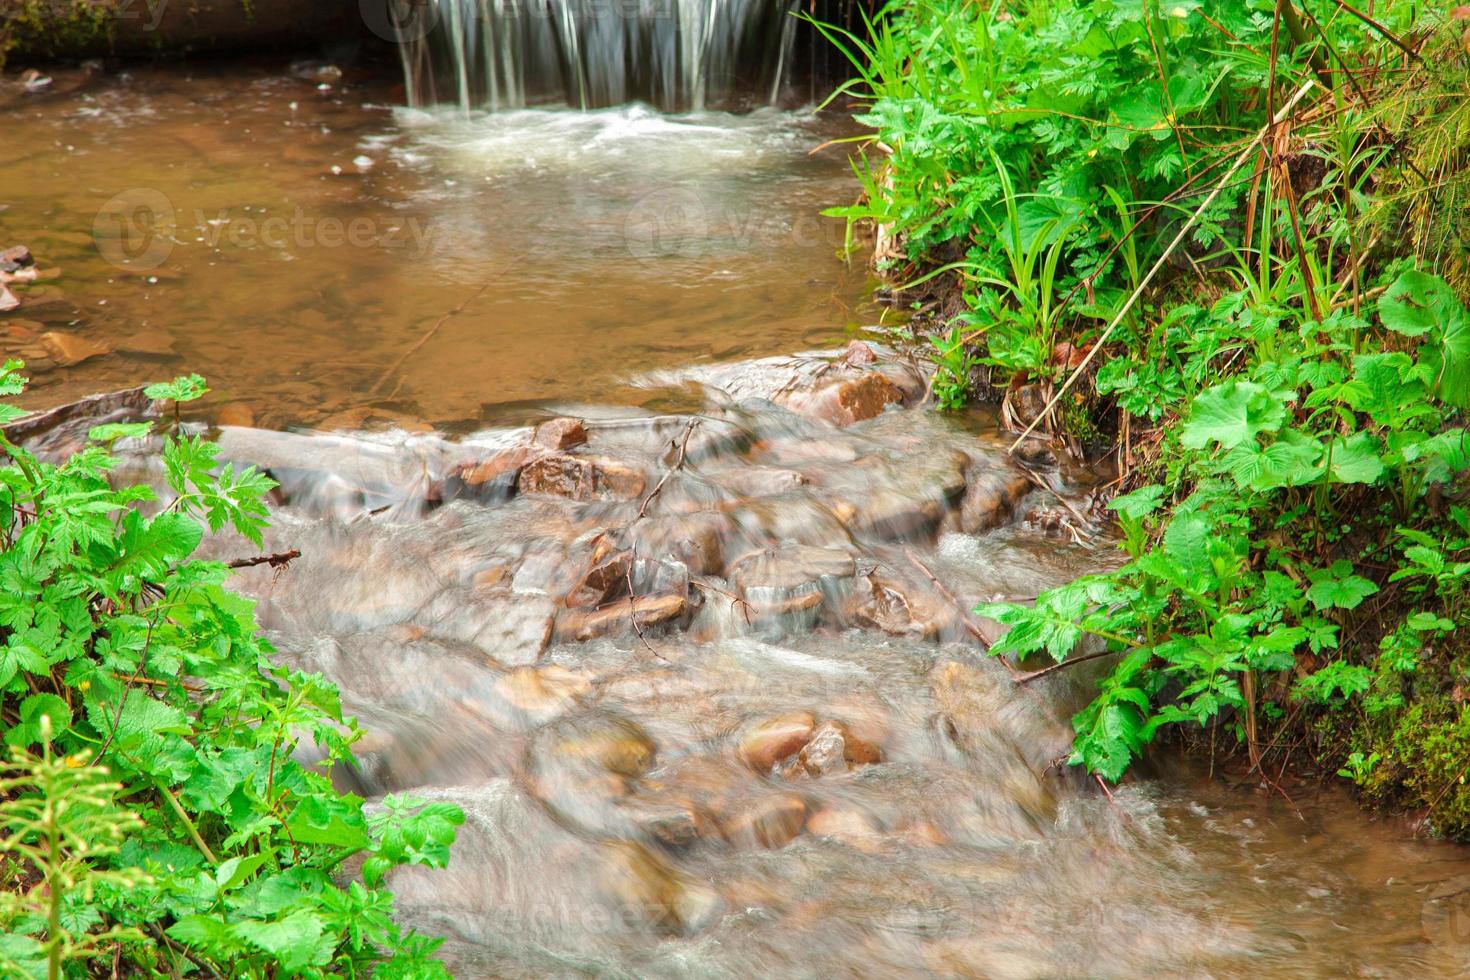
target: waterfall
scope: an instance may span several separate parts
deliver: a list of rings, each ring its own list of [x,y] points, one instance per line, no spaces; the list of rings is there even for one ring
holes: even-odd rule
[[[464,108],[505,109],[554,102],[587,109],[641,100],[667,111],[738,108],[777,100],[793,41],[797,0],[378,0],[397,6],[399,16],[389,18],[403,57],[408,101],[411,105],[456,104]]]

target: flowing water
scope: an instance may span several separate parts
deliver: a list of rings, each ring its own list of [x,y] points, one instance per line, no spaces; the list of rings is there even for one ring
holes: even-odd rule
[[[392,880],[405,921],[450,937],[444,953],[461,976],[1454,976],[1470,971],[1470,855],[1414,836],[1406,822],[1370,819],[1338,791],[1265,792],[1165,758],[1107,796],[1065,764],[1070,714],[1086,696],[1086,667],[1020,685],[980,645],[995,627],[963,612],[983,598],[1022,597],[1113,560],[1107,536],[1085,520],[1094,475],[1038,449],[1016,463],[985,412],[949,419],[924,408],[925,366],[882,332],[864,275],[834,258],[841,234],[812,213],[853,193],[832,140],[842,123],[789,112],[664,116],[647,109],[485,114],[391,109],[401,93],[308,65],[293,73],[235,65],[58,79],[59,92],[3,110],[1,239],[30,243],[42,267],[61,270],[0,320],[5,348],[38,360],[34,406],[197,369],[217,388],[193,424],[210,424],[229,458],[266,466],[281,483],[267,549],[303,552],[287,570],[249,569],[239,579],[285,660],[330,675],[369,733],[347,787],[371,797],[402,791],[459,802],[469,816],[448,871],[405,870]],[[60,452],[86,422],[39,437]],[[156,462],[139,446],[131,473],[148,478]],[[81,340],[97,348],[79,364],[59,365]],[[237,558],[250,546],[225,538],[212,553]]]

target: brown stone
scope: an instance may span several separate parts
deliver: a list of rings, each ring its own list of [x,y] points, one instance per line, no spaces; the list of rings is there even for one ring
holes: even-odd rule
[[[93,341],[79,335],[53,331],[40,335],[39,341],[50,357],[63,367],[70,367],[92,358],[111,354],[111,348],[99,342]]]
[[[220,426],[230,426],[251,427],[255,426],[255,416],[253,411],[247,403],[241,402],[232,402],[220,408],[216,416],[216,424]]]
[[[173,339],[166,331],[155,328],[143,328],[130,331],[125,337],[119,340],[117,349],[122,352],[157,357],[173,356],[176,352]]]
[[[975,534],[1001,526],[1009,522],[1014,508],[1030,489],[1031,484],[1024,474],[1011,467],[980,466],[973,469],[967,476],[967,485],[959,510],[960,531]]]
[[[782,847],[801,833],[807,814],[807,806],[800,797],[788,793],[759,798],[743,806],[736,812],[726,816],[721,825],[722,834],[730,843],[760,846],[773,849]]]
[[[552,450],[564,450],[585,444],[588,437],[584,424],[579,420],[571,418],[556,418],[538,425],[534,431],[533,441],[536,445]]]
[[[696,932],[717,920],[724,906],[719,894],[711,887],[691,880],[677,872],[668,862],[641,844],[621,842],[607,845],[607,857],[597,875],[601,892],[622,907],[637,914],[655,928],[668,933],[690,934]]]
[[[752,769],[762,774],[769,773],[775,765],[800,751],[811,736],[816,724],[814,717],[808,712],[795,712],[760,722],[748,730],[741,740],[737,752],[741,760]]]
[[[863,341],[855,339],[847,344],[844,354],[844,359],[848,365],[856,366],[866,366],[876,363],[877,356],[871,345]]]
[[[877,372],[868,372],[856,379],[845,382],[838,387],[835,399],[841,414],[833,421],[843,425],[875,417],[889,405],[902,403],[902,392],[884,375]]]
[[[683,595],[664,593],[640,596],[634,601],[618,601],[602,608],[593,610],[567,609],[557,616],[555,635],[559,641],[584,641],[631,629],[635,617],[639,628],[645,629],[666,623],[684,616],[688,609],[688,599]]]
[[[9,271],[14,271],[34,264],[34,259],[28,247],[23,245],[8,247],[0,252],[0,270]]]
[[[811,835],[831,838],[864,849],[870,849],[881,832],[879,825],[867,814],[857,809],[827,806],[815,813],[807,820],[806,829]]]
[[[591,690],[591,683],[586,677],[556,665],[547,665],[539,667],[524,667],[513,670],[498,678],[493,688],[509,705],[529,715],[540,718],[557,715],[586,695]]]
[[[646,489],[646,478],[642,473],[619,462],[559,453],[538,458],[526,464],[520,473],[516,484],[520,493],[553,495],[580,501],[599,500],[629,500],[638,498]]]
[[[514,492],[522,469],[533,455],[527,447],[513,447],[499,452],[483,460],[464,464],[449,474],[445,481],[444,495],[447,500],[461,496],[476,498],[507,496]]]
[[[639,777],[652,767],[655,754],[655,743],[641,728],[631,721],[614,715],[599,715],[575,720],[562,731],[550,750],[558,761],[570,761],[587,764],[609,773],[632,778]]]
[[[813,777],[845,773],[853,766],[877,763],[881,758],[881,752],[875,745],[855,737],[841,722],[827,721],[814,729],[809,740],[793,761],[793,774],[802,773]]]
[[[510,573],[510,567],[504,564],[495,564],[477,571],[472,578],[472,587],[478,590],[488,591],[494,589],[506,581]]]
[[[628,578],[632,565],[632,553],[624,551],[607,556],[592,566],[577,585],[568,594],[565,601],[567,607],[575,609],[600,607],[626,593],[628,585]]]

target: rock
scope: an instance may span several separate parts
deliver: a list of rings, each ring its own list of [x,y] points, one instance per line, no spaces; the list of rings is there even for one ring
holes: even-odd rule
[[[144,328],[131,331],[117,343],[117,348],[120,352],[156,357],[170,357],[176,354],[173,338],[165,331],[154,328]]]
[[[669,863],[639,843],[619,842],[606,845],[606,857],[597,876],[599,889],[603,895],[642,920],[665,932],[684,934],[696,932],[716,921],[723,908],[723,901],[713,888],[693,881],[678,873]]]
[[[447,475],[441,492],[445,501],[462,497],[478,500],[501,500],[513,495],[522,469],[534,454],[526,447],[515,447],[499,452],[482,461],[462,464]]]
[[[569,418],[558,418],[542,423],[536,427],[533,437],[534,444],[552,450],[566,450],[585,444],[588,438],[586,428],[580,420]]]
[[[587,677],[556,665],[549,664],[541,667],[524,667],[513,670],[498,678],[492,689],[510,706],[535,719],[544,720],[558,716],[590,692],[591,684]]]
[[[951,605],[943,601],[930,590],[896,574],[893,569],[881,566],[859,580],[847,598],[844,608],[844,617],[847,622],[869,629],[876,629],[894,636],[913,636],[927,640],[937,639],[954,621],[955,613]]]
[[[844,350],[844,359],[847,364],[856,367],[866,366],[876,363],[877,356],[871,345],[863,341],[855,339],[849,342]]]
[[[1036,420],[1046,408],[1049,397],[1041,384],[1029,384],[1013,387],[1007,390],[1005,398],[1016,421],[1025,426]]]
[[[814,729],[808,741],[781,774],[790,777],[805,776],[816,777],[847,773],[852,767],[876,763],[881,760],[881,752],[876,746],[855,737],[841,722],[827,721]]]
[[[215,424],[221,426],[253,427],[255,423],[255,416],[253,410],[246,402],[231,402],[220,408],[216,415]]]
[[[555,626],[555,635],[558,641],[584,641],[629,630],[635,618],[639,627],[645,629],[667,623],[685,615],[689,607],[688,599],[682,595],[665,593],[639,596],[636,600],[615,602],[603,608],[591,610],[570,609],[558,614]]]
[[[743,762],[758,773],[767,774],[779,763],[799,752],[811,736],[816,725],[815,718],[808,712],[795,712],[760,722],[748,730],[741,740],[736,753]]]
[[[973,534],[983,532],[1009,523],[1015,507],[1031,488],[1031,484],[1024,474],[1011,467],[997,467],[992,464],[982,464],[971,469],[967,477],[966,489],[960,505],[958,519],[961,532]]]
[[[39,321],[15,318],[6,321],[4,333],[7,340],[12,343],[31,343],[36,341],[41,333],[45,331],[45,325]]]
[[[757,553],[739,561],[731,570],[731,580],[754,614],[764,618],[811,611],[822,605],[826,594],[855,573],[855,565],[851,556],[844,551],[801,545],[788,545],[783,547]]]
[[[827,806],[812,814],[806,824],[806,831],[815,836],[831,838],[864,850],[872,849],[882,831],[877,822],[864,812],[852,808]]]
[[[883,373],[869,372],[856,379],[845,382],[836,387],[834,394],[835,403],[827,417],[837,425],[843,426],[875,417],[890,404],[900,404],[903,399],[902,392]]]
[[[23,245],[8,247],[0,252],[0,271],[12,272],[34,265],[34,259],[28,247]]]
[[[526,464],[519,474],[516,484],[519,493],[553,495],[579,501],[604,500],[632,500],[640,496],[646,488],[646,477],[640,472],[617,461],[561,454],[555,454],[537,458]]]
[[[566,596],[565,605],[573,609],[601,607],[627,592],[629,577],[632,567],[632,552],[623,551],[604,558],[592,566],[577,585]]]
[[[655,755],[655,744],[642,728],[630,720],[611,714],[593,714],[577,718],[559,727],[548,749],[548,761],[590,766],[617,775],[633,778],[641,776],[652,767]]]
[[[807,814],[807,806],[800,797],[791,793],[760,797],[722,821],[721,831],[726,840],[737,845],[758,846],[774,849],[782,847],[801,833]]]
[[[20,300],[7,288],[2,284],[0,284],[0,313],[8,312],[17,308],[20,306]]]
[[[40,336],[39,341],[50,357],[63,367],[70,367],[95,357],[104,356],[111,353],[112,349],[106,345],[77,335],[55,331],[49,331]]]
[[[651,516],[631,526],[627,531],[629,542],[640,555],[659,555],[666,559],[683,563],[692,575],[719,574],[723,569],[725,558],[725,543],[734,531],[734,524],[728,516],[714,511],[698,511],[694,513]]]

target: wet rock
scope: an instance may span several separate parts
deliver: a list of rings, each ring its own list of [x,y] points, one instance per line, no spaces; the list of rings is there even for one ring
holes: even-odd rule
[[[807,807],[804,799],[793,794],[780,794],[760,797],[741,807],[737,812],[727,815],[721,824],[721,831],[726,840],[736,845],[757,846],[773,849],[782,847],[800,834],[806,821]]]
[[[501,500],[513,495],[522,469],[534,455],[528,447],[516,447],[504,450],[478,462],[466,463],[454,469],[446,476],[441,493],[445,501],[463,497],[478,500]]]
[[[712,828],[708,817],[691,802],[686,800],[666,800],[649,802],[633,801],[623,807],[630,814],[643,834],[665,846],[675,848],[687,847],[699,839],[710,836]]]
[[[255,423],[255,416],[253,410],[246,402],[232,402],[223,406],[216,414],[216,424],[222,426],[235,426],[252,427]]]
[[[567,454],[554,454],[537,458],[526,464],[519,474],[516,484],[519,493],[553,495],[579,501],[606,500],[632,500],[640,496],[648,484],[643,473],[615,460],[575,456]]]
[[[710,475],[711,481],[740,497],[765,497],[776,496],[808,485],[810,481],[800,472],[786,468],[744,466],[739,468]]]
[[[904,401],[903,391],[881,371],[869,371],[854,378],[846,379],[813,392],[785,399],[789,406],[842,427],[876,417],[889,405],[900,404]]]
[[[8,247],[0,252],[0,271],[13,272],[34,265],[34,259],[28,247],[23,245]]]
[[[54,331],[50,331],[40,335],[39,342],[50,357],[63,367],[70,367],[95,357],[104,356],[112,352],[112,348],[104,344],[78,335]]]
[[[565,599],[565,605],[572,609],[595,608],[600,607],[626,593],[633,562],[632,552],[624,551],[603,558],[591,567]]]
[[[779,774],[788,778],[832,776],[844,773],[857,766],[872,764],[881,761],[881,751],[874,745],[856,737],[841,722],[827,721],[816,727],[805,745],[781,770]]]
[[[757,616],[773,617],[811,611],[822,605],[826,594],[855,574],[855,563],[849,554],[839,550],[800,545],[787,546],[757,553],[739,561],[731,570],[731,577],[742,597]]]
[[[144,328],[130,331],[117,344],[117,350],[126,353],[151,357],[173,357],[176,353],[173,338],[165,331],[154,328]]]
[[[568,609],[558,615],[555,627],[555,635],[558,641],[583,641],[624,632],[633,628],[633,620],[644,630],[682,618],[689,610],[689,601],[684,595],[672,594],[641,595],[635,600],[617,601],[606,607],[590,610]]]
[[[534,444],[550,450],[562,451],[586,444],[588,437],[587,431],[582,421],[572,418],[556,418],[543,423],[536,427],[533,437]]]
[[[95,395],[42,412],[30,414],[5,426],[3,430],[8,439],[17,442],[26,442],[31,449],[43,448],[49,453],[71,454],[85,442],[86,434],[92,427],[111,422],[139,421],[156,415],[156,407],[140,387]]]
[[[878,358],[871,345],[863,341],[854,339],[850,341],[844,350],[844,359],[848,365],[856,367],[871,365],[877,362]]]
[[[951,605],[925,587],[897,574],[890,568],[881,566],[859,580],[848,597],[844,609],[846,621],[864,628],[875,629],[894,636],[913,636],[927,640],[937,639],[954,624],[955,613]]]
[[[971,534],[983,532],[1009,523],[1015,507],[1031,488],[1031,484],[1024,474],[1013,468],[985,464],[972,469],[968,475],[966,489],[959,508],[958,519],[960,530]]]
[[[20,300],[4,285],[0,283],[0,313],[12,311],[20,306]]]
[[[1016,422],[1023,426],[1029,425],[1039,417],[1045,409],[1049,398],[1046,388],[1039,384],[1029,384],[1010,388],[1006,394],[1006,402]]]
[[[741,760],[752,769],[761,774],[769,773],[777,764],[799,752],[810,738],[816,726],[815,718],[808,712],[795,712],[763,721],[751,727],[741,739],[737,752]]]
[[[864,850],[872,850],[882,832],[880,826],[872,817],[858,809],[839,806],[827,806],[812,814],[807,821],[806,830],[811,835],[833,839]]]
[[[513,670],[498,678],[493,689],[509,706],[536,720],[545,720],[559,716],[590,692],[591,684],[587,677],[556,665],[548,665],[538,667],[524,667]]]
[[[650,517],[636,523],[628,530],[629,542],[639,554],[658,555],[683,564],[692,575],[717,574],[723,570],[725,558],[725,543],[733,532],[734,524],[728,516],[717,512],[703,511],[690,513]]]
[[[598,875],[599,890],[626,912],[663,931],[679,934],[692,934],[715,922],[723,908],[723,902],[716,890],[679,874],[669,863],[639,843],[618,842],[607,846],[604,860]]]
[[[555,763],[572,763],[631,778],[640,777],[652,767],[655,755],[655,743],[634,721],[612,714],[593,714],[576,718],[558,727],[547,748],[547,761]]]

